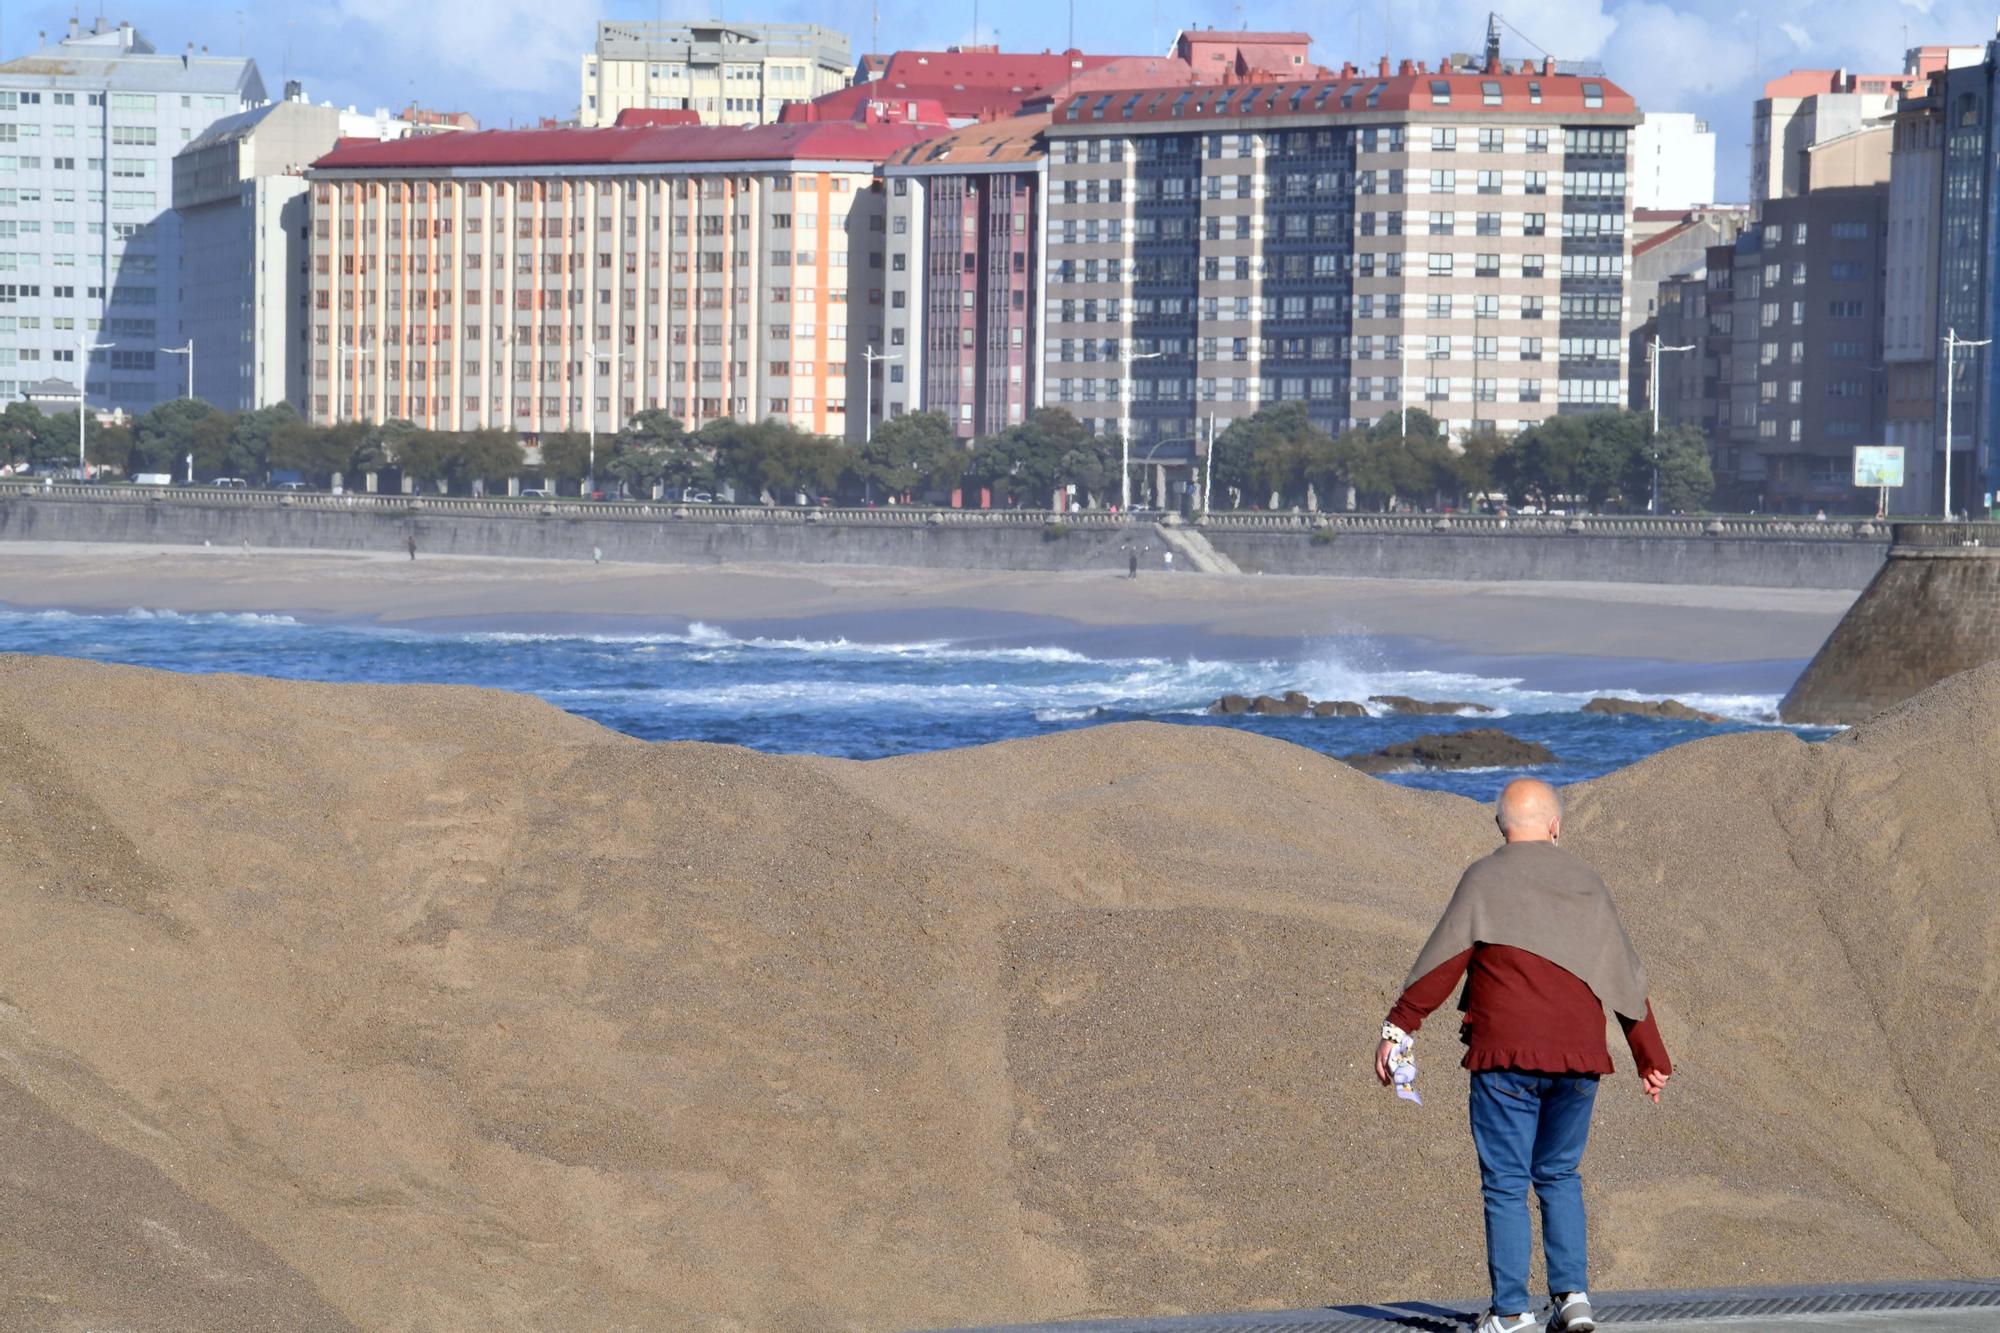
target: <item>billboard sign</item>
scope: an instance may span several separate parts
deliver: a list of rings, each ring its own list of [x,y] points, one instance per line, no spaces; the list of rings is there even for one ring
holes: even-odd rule
[[[1904,483],[1904,448],[1900,446],[1858,446],[1854,449],[1853,472],[1855,486],[1868,488],[1901,487]]]

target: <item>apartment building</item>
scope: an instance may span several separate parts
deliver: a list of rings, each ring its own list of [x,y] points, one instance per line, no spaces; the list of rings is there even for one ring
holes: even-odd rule
[[[1631,194],[1634,210],[1692,210],[1714,204],[1716,197],[1716,168],[1717,136],[1706,123],[1690,113],[1647,112],[1633,133],[1631,144]]]
[[[578,120],[583,127],[609,127],[627,108],[694,110],[707,125],[737,126],[775,123],[785,105],[808,101],[848,85],[852,67],[845,33],[813,24],[603,21],[597,25],[595,49],[583,57]]]
[[[1042,239],[1046,234],[1046,114],[965,128],[901,151],[886,166],[887,335],[873,400],[883,418],[916,409],[940,412],[968,439],[996,433],[1022,421],[1041,402],[1043,295]]]
[[[507,428],[531,440],[553,430],[613,430],[639,409],[664,408],[693,428],[719,418],[783,420],[809,431],[859,436],[862,347],[882,340],[884,206],[878,171],[887,157],[945,128],[935,107],[874,103],[849,123],[801,119],[770,126],[491,131],[338,146],[312,168],[311,417],[319,421],[408,419],[431,429]]]
[[[307,407],[307,240],[310,219],[304,170],[338,143],[343,113],[332,107],[311,105],[293,85],[287,98],[216,122],[187,145],[174,159],[173,202],[182,230],[182,339],[192,360],[194,395],[222,409],[238,412],[288,401],[303,413]]]
[[[0,66],[0,398],[10,398],[31,383],[55,378],[77,384],[79,344],[86,344],[85,390],[92,407],[138,413],[184,392],[183,366],[162,348],[182,343],[182,232],[171,198],[174,155],[216,121],[265,101],[265,92],[254,61],[194,52],[161,55],[132,25],[100,21],[88,30],[72,20],[66,37]]]
[[[1938,319],[1944,128],[1942,89],[1933,81],[1915,95],[1903,99],[1894,118],[1884,259],[1883,365],[1887,381],[1883,442],[1904,449],[1904,485],[1889,494],[1890,512],[1898,514],[1938,513],[1942,507],[1938,367],[1942,332]]]
[[[1500,61],[1495,44],[1482,65],[1346,67],[1327,79],[1083,92],[1058,100],[1049,132],[1045,401],[1072,411],[1099,432],[1118,431],[1129,410],[1134,442],[1196,439],[1269,403],[1300,401],[1330,431],[1416,405],[1459,431],[1512,431],[1556,413],[1614,409],[1624,400],[1629,133],[1640,117],[1630,96],[1597,74]]]
[[[1977,46],[1926,45],[1908,49],[1900,73],[1858,73],[1845,70],[1793,70],[1767,83],[1753,110],[1751,199],[1754,204],[1766,199],[1796,196],[1804,191],[1807,154],[1814,145],[1867,128],[1888,124],[1895,116],[1902,96],[1922,93],[1932,74],[1979,62],[1984,52]]]

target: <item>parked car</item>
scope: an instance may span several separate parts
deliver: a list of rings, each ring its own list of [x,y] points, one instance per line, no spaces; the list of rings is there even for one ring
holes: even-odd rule
[[[245,479],[234,477],[214,477],[209,484],[212,488],[231,489],[249,489],[249,483]]]
[[[549,489],[541,487],[528,487],[520,490],[519,498],[549,498],[552,493]]]
[[[297,493],[306,492],[311,489],[307,483],[300,481],[285,481],[277,484],[273,489],[286,493]]]
[[[143,486],[167,487],[173,484],[172,474],[153,472],[139,472],[132,477],[133,484]]]

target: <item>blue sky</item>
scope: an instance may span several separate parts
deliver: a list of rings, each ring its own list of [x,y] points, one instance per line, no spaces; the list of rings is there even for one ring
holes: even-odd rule
[[[72,15],[131,20],[164,52],[194,42],[216,52],[253,54],[274,93],[286,76],[302,78],[312,98],[370,109],[418,100],[430,106],[471,110],[488,126],[573,114],[578,93],[580,55],[590,47],[597,18],[696,17],[812,21],[847,30],[857,51],[868,44],[871,0],[731,0],[711,6],[676,0],[129,0],[125,4],[0,2],[0,47],[9,57],[34,47],[36,31],[61,32]],[[1986,0],[1507,0],[1503,12],[1518,31],[1559,58],[1596,58],[1649,109],[1695,111],[1720,134],[1718,193],[1727,201],[1744,195],[1751,105],[1764,78],[1794,67],[1898,68],[1905,44],[1982,41],[1993,35],[1994,11]],[[1369,0],[1339,8],[1297,0],[1260,4],[1189,0],[1102,0],[1074,4],[1077,45],[1091,51],[1162,51],[1182,24],[1304,29],[1315,34],[1315,57],[1328,65],[1390,53],[1434,60],[1447,51],[1476,49],[1482,39],[1489,0]],[[979,0],[978,32],[1010,49],[1061,48],[1066,40],[1070,0]],[[878,0],[881,46],[936,47],[973,38],[975,6]],[[1521,36],[1506,34],[1508,56],[1537,53]]]

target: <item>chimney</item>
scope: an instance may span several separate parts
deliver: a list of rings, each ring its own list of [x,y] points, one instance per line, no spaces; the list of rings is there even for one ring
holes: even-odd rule
[[[1390,73],[1390,59],[1386,55],[1380,58],[1378,69],[1378,78],[1387,78]]]
[[[1489,74],[1497,74],[1501,72],[1501,39],[1498,14],[1490,12],[1485,51],[1485,72]]]
[[[1546,77],[1554,75],[1554,61],[1552,56],[1545,56],[1542,62],[1542,66],[1541,73]]]
[[[302,81],[298,80],[287,80],[284,86],[284,100],[288,102],[303,102],[307,100],[304,95]]]
[[[100,13],[95,20],[92,31],[97,35],[102,35],[110,30],[108,20]]]
[[[73,40],[79,36],[80,28],[80,23],[78,18],[73,16],[68,22],[68,38]]]

